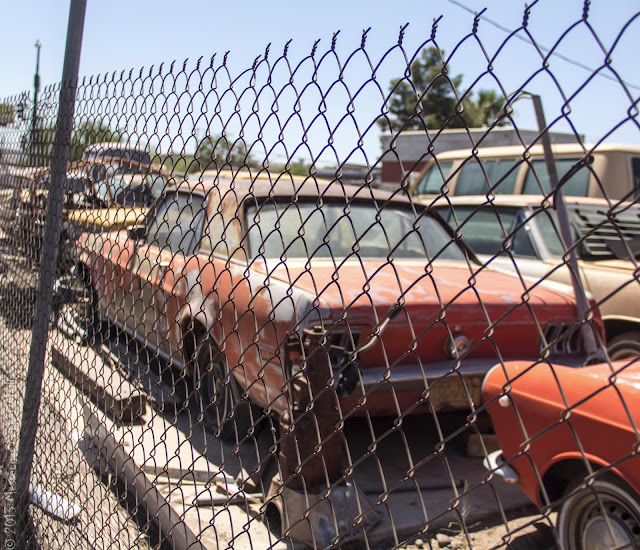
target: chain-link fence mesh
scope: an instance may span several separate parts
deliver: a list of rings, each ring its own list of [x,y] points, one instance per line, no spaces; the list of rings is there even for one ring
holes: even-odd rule
[[[243,72],[232,71],[227,56],[98,76],[47,88],[34,104],[26,94],[0,101],[0,341],[2,345],[0,424],[1,534],[5,548],[328,548],[637,548],[640,540],[638,366],[640,350],[639,252],[640,248],[640,146],[610,144],[621,128],[637,142],[638,89],[617,66],[616,48],[636,32],[638,13],[604,40],[589,19],[589,2],[550,51],[537,43],[527,24],[535,8],[526,10],[522,26],[491,50],[480,39],[481,14],[451,54],[440,48],[436,25],[417,49],[406,49],[402,38],[378,59],[367,53],[367,38],[349,55],[316,44],[306,58],[268,50]],[[606,78],[616,110],[605,130],[587,141],[571,112],[594,100],[591,89]],[[555,55],[578,35],[594,51],[593,68],[567,84]],[[56,148],[59,100],[66,87],[76,90],[72,140]],[[471,51],[485,62],[467,87],[450,68]],[[529,50],[520,68],[503,59],[525,37]],[[27,373],[38,372],[37,344],[47,343],[41,382]],[[535,108],[537,117],[529,128],[517,123],[518,113]],[[28,426],[38,423],[34,449],[29,449]],[[553,81],[552,92],[538,93],[539,81]],[[61,218],[49,220],[57,196]],[[53,273],[53,288],[38,284]]]

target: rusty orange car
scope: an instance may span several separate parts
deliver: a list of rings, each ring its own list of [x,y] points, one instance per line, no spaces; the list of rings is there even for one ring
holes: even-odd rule
[[[145,226],[104,234],[85,234],[77,241],[80,270],[95,299],[95,315],[126,331],[163,360],[194,377],[205,406],[204,419],[224,436],[224,427],[233,412],[236,434],[251,424],[250,410],[240,415],[247,397],[252,407],[280,417],[291,407],[288,397],[290,380],[318,350],[304,349],[292,360],[291,341],[312,330],[332,367],[324,384],[337,394],[343,414],[393,415],[441,410],[466,410],[479,403],[481,381],[499,353],[504,358],[537,358],[542,350],[560,361],[582,362],[584,351],[574,329],[576,314],[573,296],[545,283],[526,290],[520,278],[478,267],[471,252],[454,239],[449,228],[439,218],[417,208],[407,199],[379,190],[284,176],[277,180],[237,177],[188,180],[166,191],[147,217]]]
[[[490,471],[509,482],[518,484],[531,500],[541,507],[558,506],[558,534],[564,550],[586,550],[600,548],[638,548],[640,543],[640,456],[638,452],[640,437],[640,361],[634,359],[575,368],[546,362],[510,362],[493,367],[488,373],[483,384],[483,394],[501,449],[488,456],[484,464]]]

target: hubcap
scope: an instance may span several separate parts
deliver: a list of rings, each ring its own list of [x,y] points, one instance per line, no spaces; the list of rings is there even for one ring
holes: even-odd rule
[[[636,544],[640,530],[640,526],[637,519],[623,506],[615,502],[603,502],[605,510],[604,514],[600,506],[595,506],[589,514],[585,523],[582,539],[582,549],[587,550],[608,550],[612,548],[637,548]]]

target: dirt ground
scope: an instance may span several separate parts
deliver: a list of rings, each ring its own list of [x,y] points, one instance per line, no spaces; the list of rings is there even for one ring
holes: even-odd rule
[[[279,539],[266,525],[260,505],[230,494],[227,504],[205,507],[187,504],[196,485],[189,486],[185,478],[200,471],[208,489],[213,477],[223,471],[235,478],[252,465],[251,448],[226,448],[212,440],[211,434],[194,430],[193,420],[197,415],[189,405],[176,412],[148,408],[148,418],[129,424],[108,423],[108,414],[95,399],[89,399],[49,363],[45,375],[33,480],[39,485],[80,505],[83,511],[75,523],[61,522],[34,507],[32,517],[41,548],[135,548],[153,547],[153,532],[136,517],[137,507],[117,498],[122,486],[110,473],[100,476],[79,444],[86,435],[85,414],[88,409],[101,416],[141,469],[155,482],[175,508],[182,511],[195,532],[213,548],[299,548]],[[467,436],[482,427],[461,415],[440,415],[432,417],[408,417],[399,423],[389,419],[354,419],[345,424],[345,464],[351,464],[350,476],[374,506],[384,511],[378,525],[366,536],[368,543],[349,542],[349,549],[385,550],[393,547],[411,550],[420,548],[542,550],[556,549],[553,526],[555,516],[543,517],[533,509],[520,491],[497,480],[488,481],[480,459],[465,456]],[[0,405],[2,432],[9,448],[15,449],[21,412],[23,387],[30,339],[30,318],[33,314],[33,269],[8,270],[6,262],[0,273],[0,338],[3,348],[0,381],[9,391]],[[131,364],[124,374],[155,399],[161,388],[156,377],[145,379],[153,374],[149,367]],[[98,366],[99,355],[54,331],[50,342],[79,354],[88,365]],[[466,532],[450,508],[458,493],[470,488],[461,507]],[[169,469],[180,483],[161,481]],[[417,487],[413,491],[401,486],[406,478]],[[16,302],[25,306],[18,311],[10,305]],[[170,461],[180,463],[175,469]]]
[[[512,550],[555,550],[559,547],[556,542],[554,533],[555,513],[546,518],[537,513],[532,509],[521,510],[522,515],[517,515],[513,519],[509,519],[507,525],[501,523],[489,526],[485,525],[472,526],[467,535],[460,533],[460,529],[453,525],[448,528],[443,528],[435,536],[420,538],[400,547],[404,550],[430,549],[471,550],[489,550],[501,548]]]

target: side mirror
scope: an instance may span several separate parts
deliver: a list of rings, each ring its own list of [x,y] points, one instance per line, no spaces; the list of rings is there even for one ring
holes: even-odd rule
[[[146,236],[146,225],[135,225],[128,228],[127,233],[129,239],[134,240],[140,240]]]

